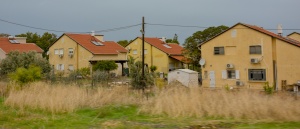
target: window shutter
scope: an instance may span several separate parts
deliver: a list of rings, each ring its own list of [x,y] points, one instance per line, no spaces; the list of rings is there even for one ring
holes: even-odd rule
[[[227,71],[226,70],[222,70],[222,79],[227,79]]]
[[[61,70],[64,70],[64,64],[61,65]]]
[[[59,70],[59,64],[56,65],[56,70]]]
[[[236,79],[240,79],[239,70],[237,70],[235,71],[236,77]]]

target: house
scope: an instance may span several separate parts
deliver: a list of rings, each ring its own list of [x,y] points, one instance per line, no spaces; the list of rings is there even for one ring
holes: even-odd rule
[[[157,71],[167,73],[172,70],[180,68],[183,68],[184,63],[185,65],[185,60],[186,60],[182,54],[183,47],[177,44],[173,43],[167,43],[165,42],[165,38],[159,39],[161,38],[157,38],[145,37],[144,40],[145,40],[144,45],[144,58],[145,63],[148,67],[153,66],[157,66]],[[142,59],[142,39],[141,37],[137,37],[125,47],[128,51],[129,49],[128,55],[141,61]]]
[[[288,35],[286,36],[290,38],[291,38],[300,42],[300,33],[296,32],[294,32]]]
[[[25,52],[34,51],[40,54],[40,56],[42,56],[43,50],[34,43],[26,43],[26,37],[16,37],[10,36],[8,37],[0,37],[0,60],[6,58],[6,56],[9,52],[14,51]]]
[[[49,61],[56,71],[67,73],[70,71],[76,70],[81,68],[90,67],[91,64],[95,64],[97,61],[106,60],[110,60],[114,61],[119,65],[118,70],[114,71],[117,75],[121,75],[123,72],[123,65],[127,60],[126,53],[127,55],[127,50],[115,42],[111,41],[103,41],[103,35],[95,35],[94,33],[90,34],[84,34],[64,33],[52,44],[50,45],[48,53],[49,57]]]
[[[275,86],[277,90],[281,89],[283,83],[292,84],[300,80],[300,42],[287,37],[283,37],[281,33],[277,34],[273,33],[258,26],[241,23],[237,23],[237,24],[209,40],[199,45],[202,55],[202,68],[203,86],[208,87],[221,87],[225,86],[240,87],[248,87],[257,89],[261,89],[266,81]]]

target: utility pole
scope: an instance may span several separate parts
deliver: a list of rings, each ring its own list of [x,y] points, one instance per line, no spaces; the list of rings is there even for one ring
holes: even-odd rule
[[[141,29],[142,37],[142,78],[143,84],[145,80],[144,79],[145,76],[143,75],[145,75],[144,70],[145,65],[144,62],[144,38],[145,32],[144,28],[145,22],[144,21],[144,17],[142,17],[142,31]]]

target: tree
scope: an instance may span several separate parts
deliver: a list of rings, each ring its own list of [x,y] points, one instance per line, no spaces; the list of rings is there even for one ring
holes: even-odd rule
[[[144,69],[144,80],[142,77],[142,62],[140,61],[135,61],[135,59],[131,56],[129,56],[128,64],[129,68],[130,74],[129,74],[132,79],[131,80],[131,85],[132,85],[134,89],[142,90],[144,92],[145,89],[149,87],[149,86],[154,84],[154,80],[153,78],[147,69]]]
[[[114,61],[108,60],[102,60],[104,61],[100,61],[96,63],[93,67],[93,70],[96,71],[96,70],[105,71],[109,73],[109,71],[114,70],[118,68],[118,66]]]
[[[166,39],[166,43],[175,43],[179,44],[178,39],[178,37],[176,33],[173,38],[174,39]]]
[[[57,40],[57,36],[55,34],[46,32],[41,36],[36,33],[28,32],[24,34],[15,35],[17,36],[15,37],[27,37],[26,42],[30,43],[34,43],[44,50],[43,55],[44,58],[46,55],[47,50],[48,52],[48,48],[50,45],[51,44]]]
[[[0,33],[0,37],[7,37],[11,35],[4,33]]]
[[[224,31],[229,28],[227,26],[221,25],[222,26],[214,27],[210,27],[202,31],[198,31],[196,32],[191,36],[186,39],[184,45],[183,43],[184,49],[183,54],[187,57],[191,59],[192,63],[194,66],[198,66],[199,65],[198,63],[201,57],[201,54],[199,49],[198,48],[199,44],[200,44],[212,38],[220,33]]]
[[[130,43],[126,40],[121,40],[117,42],[119,44],[124,47],[128,44]]]
[[[15,72],[17,68],[24,67],[22,68],[28,69],[30,65],[39,66],[41,69],[43,74],[49,73],[51,70],[51,66],[48,61],[37,54],[36,52],[32,51],[25,53],[26,52],[21,53],[17,51],[13,51],[9,53],[8,53],[7,57],[0,62],[0,73],[1,75],[5,75],[9,73]]]

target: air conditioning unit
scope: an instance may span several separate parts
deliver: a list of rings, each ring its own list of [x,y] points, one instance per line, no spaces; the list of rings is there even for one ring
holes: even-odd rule
[[[232,64],[228,64],[227,63],[226,68],[234,68],[234,65]]]
[[[256,64],[260,62],[261,61],[257,58],[251,58],[250,61],[251,63]]]
[[[239,86],[243,86],[243,82],[239,81],[236,81],[236,85]]]
[[[73,57],[73,53],[69,53],[68,55],[71,59]]]
[[[59,54],[59,57],[62,58],[63,56],[63,54]]]

